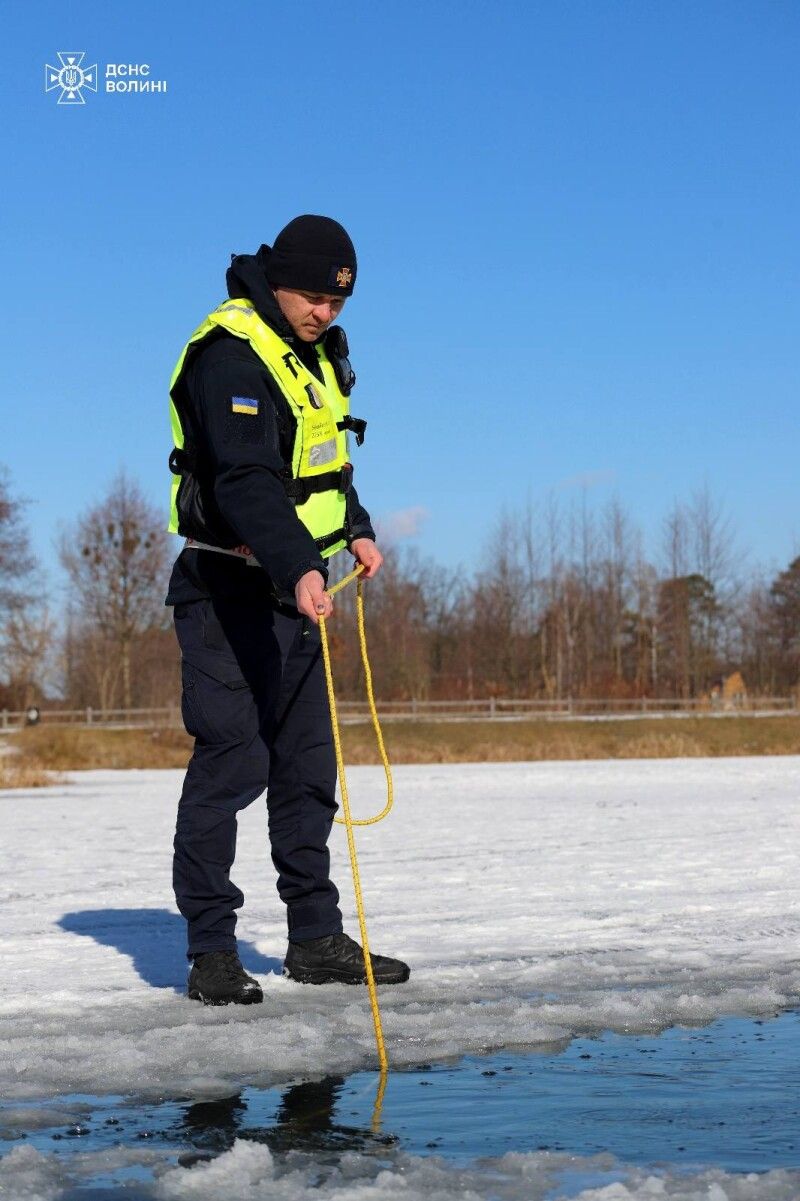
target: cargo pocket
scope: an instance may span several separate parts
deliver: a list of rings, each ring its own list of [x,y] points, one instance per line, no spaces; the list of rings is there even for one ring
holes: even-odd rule
[[[259,722],[257,706],[247,682],[240,673],[235,673],[231,665],[221,659],[212,659],[209,654],[201,659],[184,659],[182,665],[182,712],[187,732],[202,743],[213,744],[250,743],[258,731]]]
[[[175,622],[182,655],[182,713],[187,732],[201,742],[214,744],[236,742],[251,738],[258,725],[257,708],[241,667],[220,626],[210,601],[202,600],[187,606],[190,611],[184,615],[176,611]]]
[[[232,689],[247,688],[247,684],[242,668],[235,652],[227,638],[210,600],[202,600],[183,606],[175,606],[175,625],[183,662]]]

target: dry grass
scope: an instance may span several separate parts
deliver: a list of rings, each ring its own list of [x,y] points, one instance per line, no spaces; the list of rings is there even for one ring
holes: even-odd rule
[[[22,731],[15,740],[21,762],[41,768],[68,771],[87,769],[164,768],[185,767],[191,754],[192,741],[181,729],[135,729],[108,730],[66,726],[58,727],[40,726]]]
[[[780,754],[800,754],[800,718],[782,716],[762,718],[703,718],[594,722],[541,721],[503,722],[389,723],[383,728],[387,747],[393,763],[436,763],[625,758],[654,758]],[[0,787],[25,787],[54,782],[47,772],[99,768],[185,768],[191,752],[191,739],[178,729],[108,730],[61,727],[40,727],[21,732],[13,741],[20,753],[0,761]],[[366,724],[343,727],[343,744],[348,764],[379,763],[372,727]],[[9,772],[13,774],[25,783],[2,783]]]
[[[54,785],[62,782],[58,775],[31,764],[18,761],[18,757],[9,755],[0,758],[0,790],[37,788]]]
[[[781,754],[800,754],[800,717],[738,718],[717,719],[679,719],[594,722],[546,721],[388,724],[384,732],[389,755],[393,762],[424,763],[602,759],[613,758],[655,758]],[[372,727],[363,725],[345,729],[344,745],[349,763],[379,763]]]

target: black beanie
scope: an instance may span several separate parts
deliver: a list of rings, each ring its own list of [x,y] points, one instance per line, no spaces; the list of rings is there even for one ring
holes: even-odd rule
[[[343,227],[331,218],[314,215],[303,215],[295,218],[277,235],[266,268],[267,279],[273,287],[280,286],[318,293],[347,296],[352,295],[357,269],[356,256],[352,241]]]

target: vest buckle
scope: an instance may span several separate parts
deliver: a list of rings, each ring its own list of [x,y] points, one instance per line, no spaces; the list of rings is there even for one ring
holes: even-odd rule
[[[341,475],[339,491],[347,496],[352,486],[353,476],[354,469],[352,463],[348,462],[341,467]]]

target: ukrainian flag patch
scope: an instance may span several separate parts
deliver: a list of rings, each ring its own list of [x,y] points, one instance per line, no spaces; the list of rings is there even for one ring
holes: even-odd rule
[[[231,400],[231,412],[239,414],[258,415],[258,399],[237,396],[233,396]]]

